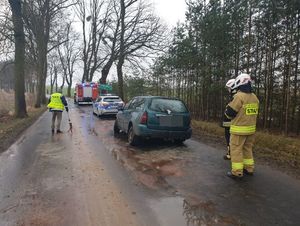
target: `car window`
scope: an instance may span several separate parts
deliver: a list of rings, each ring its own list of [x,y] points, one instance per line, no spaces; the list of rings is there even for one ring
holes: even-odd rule
[[[172,99],[162,98],[154,98],[156,99],[152,99],[149,109],[159,112],[176,113],[183,113],[188,112],[187,108],[181,100]]]
[[[143,109],[144,107],[144,99],[142,98],[137,98],[135,102],[132,104],[132,108],[135,109]]]
[[[134,109],[134,107],[137,101],[137,98],[134,98],[130,103],[128,107],[129,111],[131,109]]]
[[[99,98],[95,101],[100,102],[102,98]]]
[[[130,100],[129,102],[125,104],[124,109],[124,110],[128,110],[130,105],[131,105],[131,104],[133,100]]]
[[[121,102],[122,101],[121,98],[117,97],[107,97],[102,99],[104,100],[102,101],[109,102]]]

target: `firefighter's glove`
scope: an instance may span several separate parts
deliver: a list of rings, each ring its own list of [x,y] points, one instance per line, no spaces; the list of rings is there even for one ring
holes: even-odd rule
[[[68,113],[69,110],[68,107],[65,107],[65,109]]]

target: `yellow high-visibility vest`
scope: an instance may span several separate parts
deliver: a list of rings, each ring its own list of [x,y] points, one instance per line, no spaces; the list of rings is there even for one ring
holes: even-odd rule
[[[53,110],[59,110],[63,111],[64,109],[64,105],[61,99],[62,94],[60,93],[54,93],[51,95],[51,99],[50,102],[47,106],[47,107],[52,109]]]

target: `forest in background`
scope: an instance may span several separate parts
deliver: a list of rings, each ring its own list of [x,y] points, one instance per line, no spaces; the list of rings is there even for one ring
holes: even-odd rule
[[[255,92],[260,99],[259,128],[276,131],[286,134],[299,134],[300,130],[299,52],[300,30],[300,0],[261,0],[221,1],[217,0],[203,1],[189,0],[185,23],[178,25],[174,31],[173,40],[167,52],[157,60],[154,65],[146,86],[151,87],[151,92],[160,95],[175,96],[185,101],[196,119],[212,121],[220,120],[228,99],[228,94],[225,88],[226,81],[237,76],[241,72],[250,73],[253,79]]]

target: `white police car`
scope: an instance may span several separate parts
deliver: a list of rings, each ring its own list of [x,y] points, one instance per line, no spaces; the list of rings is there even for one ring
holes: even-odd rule
[[[93,104],[93,113],[97,115],[97,116],[108,115],[116,115],[118,112],[118,110],[124,107],[124,103],[120,97],[118,96],[107,95],[105,96],[99,96]]]

